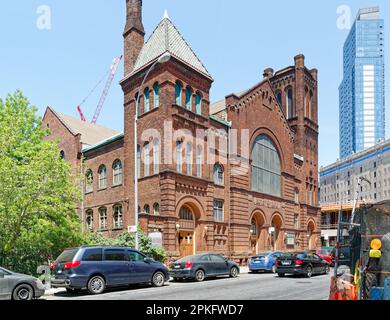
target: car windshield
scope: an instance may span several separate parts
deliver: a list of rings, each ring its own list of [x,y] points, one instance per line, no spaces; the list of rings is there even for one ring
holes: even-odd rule
[[[260,255],[252,257],[252,259],[262,259],[266,257],[263,255]]]
[[[6,274],[12,274],[12,272],[11,271],[4,268],[0,267],[0,271],[1,271]]]
[[[56,262],[59,263],[71,262],[75,256],[79,249],[77,248],[73,249],[68,249],[63,252],[57,259]]]

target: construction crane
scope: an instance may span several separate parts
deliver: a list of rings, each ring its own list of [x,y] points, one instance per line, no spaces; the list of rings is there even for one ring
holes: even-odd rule
[[[79,114],[82,121],[85,122],[87,121],[81,108],[81,107],[95,91],[97,88],[103,81],[107,77],[107,73],[109,75],[105,86],[101,96],[97,107],[95,113],[91,122],[92,124],[96,124],[100,114],[105,102],[113,81],[115,77],[119,64],[124,56],[122,54],[121,56],[114,58],[113,62],[109,70],[90,92],[84,100],[77,106],[77,110]]]

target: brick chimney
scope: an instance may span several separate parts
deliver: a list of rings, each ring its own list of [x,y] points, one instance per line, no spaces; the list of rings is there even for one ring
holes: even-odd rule
[[[298,54],[298,55],[294,57],[295,65],[296,68],[303,68],[305,65],[305,56],[302,54]]]
[[[263,75],[264,79],[268,79],[272,77],[274,74],[274,70],[271,68],[267,68],[266,70],[265,68]]]
[[[144,27],[142,21],[142,0],[126,0],[126,7],[127,13],[126,24],[125,29],[123,34],[124,40],[124,72],[126,76],[132,72],[136,61],[144,44],[144,40],[145,32]]]

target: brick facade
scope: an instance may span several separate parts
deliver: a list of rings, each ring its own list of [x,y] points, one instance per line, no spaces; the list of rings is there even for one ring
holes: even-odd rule
[[[155,171],[153,151],[151,155],[149,174],[145,174],[145,156],[142,152],[139,185],[140,224],[146,233],[161,232],[163,244],[172,259],[187,253],[210,251],[219,252],[243,262],[252,254],[270,249],[285,250],[313,248],[320,242],[320,211],[318,207],[317,191],[318,163],[317,71],[306,69],[303,54],[295,57],[295,65],[275,73],[269,68],[264,73],[264,80],[241,95],[230,94],[224,101],[225,107],[219,114],[209,114],[213,108],[209,100],[209,93],[213,79],[173,55],[169,62],[157,66],[149,75],[141,91],[159,84],[158,106],[140,114],[138,122],[138,144],[143,152],[147,144],[153,145],[157,132],[160,137],[160,155],[163,160]],[[83,152],[76,137],[68,137],[58,120],[48,112],[44,120],[52,130],[52,138],[61,137],[60,148],[66,149],[76,166],[81,164],[75,160],[82,154],[85,158],[85,168],[90,168],[94,174],[94,191],[85,195],[84,211],[93,210],[94,216],[93,231],[99,230],[99,210],[103,205],[107,210],[109,223],[105,233],[110,236],[122,231],[113,229],[113,207],[121,204],[123,215],[123,230],[134,223],[134,122],[137,93],[149,66],[133,71],[140,48],[139,44],[144,34],[141,16],[142,0],[127,0],[127,23],[125,34],[125,77],[121,82],[124,95],[124,136]],[[281,165],[281,195],[277,197],[253,191],[251,179],[252,160],[250,154],[256,138],[262,135],[267,136],[275,146]],[[249,140],[246,146],[239,145],[236,154],[228,159],[219,150],[211,163],[209,152],[204,152],[200,176],[197,169],[197,146],[201,145],[204,151],[209,150],[212,132],[227,135],[236,130],[239,142],[243,131],[247,130]],[[198,130],[206,130],[207,135],[192,142],[192,168],[183,160],[182,171],[177,171],[175,146],[179,139],[186,146],[186,136],[178,131],[185,129],[195,137]],[[123,163],[123,182],[120,186],[112,187],[112,165],[117,158]],[[97,186],[98,170],[103,163],[108,168],[107,188],[99,191]],[[214,164],[221,164],[223,171],[223,185],[214,182]],[[222,220],[215,221],[214,213],[215,199],[223,203]],[[193,93],[191,111],[185,107],[187,86],[191,87]],[[289,87],[292,91],[294,111],[289,117],[287,104]],[[177,80],[182,84],[182,99],[181,106],[177,104],[176,93]],[[195,93],[201,94],[201,114],[196,112]],[[211,149],[222,150],[223,140],[216,138],[216,145]],[[183,218],[183,208],[192,215],[193,220]],[[139,109],[143,110],[145,106],[145,96],[141,95]],[[249,158],[245,160],[243,147],[249,150]],[[153,106],[154,91],[150,88],[150,101]],[[172,127],[174,136],[169,136],[168,127]],[[237,158],[246,165],[238,167]],[[156,133],[144,134],[152,128]],[[237,174],[237,170],[244,170],[243,174]],[[182,157],[186,160],[186,154],[183,150]]]

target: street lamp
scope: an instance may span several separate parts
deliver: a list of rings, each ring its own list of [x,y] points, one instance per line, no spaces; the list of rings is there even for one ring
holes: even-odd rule
[[[136,230],[135,243],[135,249],[138,250],[139,248],[139,238],[138,223],[139,219],[138,204],[138,161],[137,157],[138,153],[138,119],[139,115],[138,112],[138,108],[140,101],[140,94],[146,80],[152,70],[154,69],[157,64],[162,64],[168,62],[171,58],[171,54],[168,52],[163,53],[149,68],[144,77],[140,87],[139,86],[137,97],[135,109],[134,132],[134,157],[135,161],[134,168],[134,201],[135,223]]]

